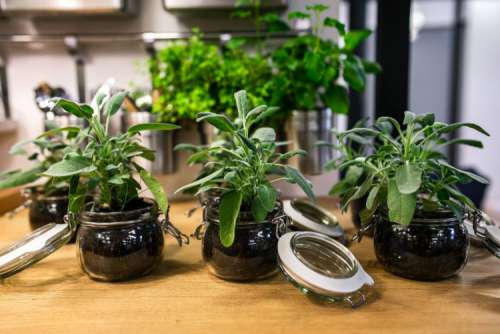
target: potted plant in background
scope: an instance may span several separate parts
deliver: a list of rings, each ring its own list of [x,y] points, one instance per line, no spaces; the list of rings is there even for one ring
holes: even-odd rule
[[[276,248],[277,244],[276,229],[276,222],[284,218],[278,193],[272,184],[280,179],[299,185],[310,199],[314,198],[310,182],[305,179],[299,171],[281,162],[295,155],[305,154],[302,150],[280,154],[276,153],[276,134],[272,128],[263,127],[251,132],[252,125],[258,122],[267,114],[274,112],[278,109],[260,106],[250,110],[246,91],[240,91],[235,94],[238,116],[235,122],[225,115],[208,112],[199,115],[198,121],[206,121],[231,138],[233,147],[229,150],[223,146],[212,147],[212,151],[225,153],[224,161],[211,160],[206,163],[214,169],[210,174],[193,182],[177,190],[197,189],[197,193],[218,189],[220,196],[211,199],[205,209],[204,215],[207,224],[203,239],[202,250],[203,257],[213,274],[226,280],[253,280],[267,277],[277,272]],[[273,175],[279,176],[271,181],[268,177]]]
[[[119,110],[127,93],[123,91],[110,96],[110,86],[104,85],[99,89],[90,105],[76,103],[63,99],[54,100],[54,105],[88,122],[88,128],[78,131],[76,136],[87,139],[85,148],[75,147],[65,152],[63,160],[50,166],[43,175],[69,183],[69,197],[68,220],[70,224],[80,226],[77,236],[79,257],[83,270],[93,279],[109,281],[126,280],[149,273],[161,259],[164,242],[162,228],[174,234],[181,244],[181,234],[168,222],[168,201],[165,193],[159,182],[134,160],[139,157],[150,160],[154,159],[155,153],[141,145],[138,136],[142,131],[169,131],[177,129],[177,125],[165,123],[151,123],[137,124],[129,128],[125,133],[113,136],[109,134],[110,119]],[[134,178],[138,175],[154,197],[155,201],[141,197],[141,184]],[[164,215],[164,222],[159,222],[159,215]],[[88,195],[92,195],[92,201],[88,200]]]
[[[333,113],[347,114],[349,109],[349,89],[364,91],[367,73],[376,73],[380,71],[378,64],[362,59],[354,54],[354,50],[372,33],[368,30],[360,30],[346,31],[344,24],[331,17],[323,17],[323,13],[327,10],[328,6],[318,4],[306,6],[306,12],[291,12],[288,17],[290,21],[315,19],[311,32],[291,39],[272,52],[272,63],[276,73],[273,78],[272,105],[279,105],[288,112],[293,112],[293,119],[298,145],[309,152],[308,156],[300,160],[300,169],[304,172],[310,174],[319,174],[324,163],[331,158],[331,151],[325,148],[318,148],[314,147],[317,141],[331,141],[330,129],[333,125]],[[327,29],[334,29],[340,38],[338,43],[330,39],[321,38],[321,33]]]
[[[65,153],[74,145],[78,145],[79,141],[75,141],[75,133],[80,130],[78,127],[70,127],[58,128],[50,124],[46,126],[51,129],[33,140],[25,140],[14,145],[8,153],[15,155],[26,155],[27,159],[35,163],[31,168],[23,170],[15,170],[3,173],[0,177],[0,189],[12,188],[27,185],[39,181],[43,181],[39,184],[24,188],[22,192],[26,200],[24,206],[29,207],[29,218],[31,229],[34,230],[48,223],[53,222],[60,224],[64,223],[63,216],[67,213],[68,203],[68,183],[51,177],[44,177],[43,173],[52,165],[62,160]],[[34,151],[27,147],[34,147]]]
[[[150,60],[150,70],[152,78],[153,96],[153,102],[152,111],[158,122],[168,122],[182,125],[183,129],[189,129],[199,113],[210,110],[216,105],[217,95],[217,73],[221,65],[221,59],[218,47],[204,42],[198,30],[194,30],[193,36],[189,40],[169,43],[166,47],[158,51],[155,58]],[[176,157],[173,152],[176,140],[174,136],[175,132],[165,133],[158,141],[164,144],[164,149],[158,148],[159,153],[165,155],[165,161],[175,161],[169,168],[165,168],[164,172],[173,172],[176,168]],[[207,142],[203,124],[199,124],[198,129],[202,145]]]
[[[387,271],[405,277],[420,280],[435,280],[447,278],[459,272],[465,265],[468,257],[469,239],[463,222],[464,218],[477,210],[472,201],[457,189],[457,185],[474,180],[483,183],[487,182],[484,178],[457,168],[449,164],[438,148],[452,144],[463,144],[481,148],[483,144],[479,141],[466,139],[447,140],[446,135],[462,127],[471,128],[483,134],[488,135],[486,131],[477,125],[470,123],[459,123],[447,124],[434,121],[434,114],[417,115],[406,111],[402,129],[396,120],[388,117],[379,117],[372,128],[363,127],[356,128],[337,134],[341,143],[346,137],[355,135],[360,137],[372,139],[372,153],[343,161],[337,168],[347,170],[346,177],[335,186],[340,196],[344,210],[352,201],[367,195],[367,199],[360,214],[363,224],[374,224],[374,245],[377,258]]]

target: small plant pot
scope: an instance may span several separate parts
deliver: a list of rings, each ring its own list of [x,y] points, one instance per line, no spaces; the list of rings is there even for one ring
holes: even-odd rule
[[[220,243],[219,234],[218,209],[212,205],[205,206],[204,213],[206,228],[202,242],[202,251],[203,259],[207,264],[210,272],[219,278],[232,281],[251,281],[263,279],[271,276],[275,274],[279,271],[277,264],[277,248],[278,238],[276,234],[276,224],[273,219],[284,215],[280,204],[278,204],[275,210],[268,217],[266,221],[260,223],[254,222],[250,211],[244,211],[240,212],[239,220],[236,226],[235,237],[234,243],[229,247],[225,247]]]
[[[437,212],[431,217],[420,217],[416,216],[408,226],[404,226],[389,221],[385,215],[377,215],[375,219],[374,238],[374,246],[377,259],[387,271],[402,277],[418,280],[431,281],[446,279],[459,273],[464,267],[468,259],[469,239],[466,229],[462,221],[458,219],[450,212]]]
[[[85,211],[79,216],[80,226],[77,236],[78,248],[78,255],[83,271],[89,275],[92,279],[104,281],[121,281],[128,280],[145,275],[151,272],[161,260],[164,244],[164,237],[156,203],[151,200],[138,200],[129,206],[129,210],[120,212],[99,212]]]
[[[26,205],[29,209],[29,221],[31,230],[35,230],[47,224],[51,223],[64,224],[64,216],[66,215],[68,208],[68,198],[67,191],[62,191],[59,193],[49,195],[45,195],[42,187],[31,187],[23,190],[23,195],[27,200]],[[74,242],[76,238],[74,238],[69,242]]]

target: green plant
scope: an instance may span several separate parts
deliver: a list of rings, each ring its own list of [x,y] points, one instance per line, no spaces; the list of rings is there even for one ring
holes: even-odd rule
[[[172,42],[157,53],[156,57],[150,61],[150,70],[153,88],[155,92],[152,112],[156,114],[158,121],[175,123],[185,119],[194,120],[200,112],[211,110],[216,105],[217,73],[221,65],[221,57],[217,46],[208,44],[201,40],[201,34],[195,30],[194,35],[187,41]]]
[[[145,123],[132,126],[123,134],[112,136],[108,133],[108,129],[111,117],[119,110],[127,93],[123,91],[111,96],[109,85],[104,85],[97,92],[91,104],[80,104],[64,99],[54,99],[54,107],[60,107],[72,114],[88,122],[88,128],[81,130],[77,128],[67,128],[59,130],[75,132],[79,142],[87,141],[83,149],[77,146],[65,152],[63,160],[52,165],[44,172],[46,176],[69,182],[69,212],[75,214],[81,211],[89,194],[94,197],[91,210],[108,210],[117,211],[124,210],[131,201],[139,197],[141,185],[134,177],[137,173],[153,195],[161,211],[165,213],[168,207],[166,194],[158,181],[138,164],[134,160],[139,157],[149,160],[154,160],[155,155],[153,151],[140,145],[139,135],[141,131],[165,131],[177,129],[177,125],[165,123]]]
[[[347,31],[344,24],[333,18],[323,16],[328,7],[323,5],[307,5],[305,12],[293,12],[288,15],[289,20],[304,19],[314,19],[314,24],[310,33],[290,39],[272,53],[272,61],[277,73],[274,77],[272,93],[273,99],[272,103],[280,106],[289,112],[293,110],[312,110],[321,107],[331,108],[334,112],[344,114],[348,112],[349,106],[348,88],[351,88],[356,91],[363,91],[366,83],[366,74],[371,73],[378,73],[380,69],[379,64],[362,59],[354,54],[355,49],[372,33],[368,30],[357,30]],[[320,38],[321,33],[326,29],[335,29],[339,37],[339,44],[332,40]]]
[[[483,183],[488,183],[485,179],[477,175],[457,168],[449,164],[439,149],[447,145],[462,144],[480,148],[484,147],[480,141],[467,139],[459,139],[447,140],[446,135],[462,127],[468,127],[485,135],[489,135],[484,129],[474,123],[459,123],[447,124],[435,121],[433,114],[417,115],[406,111],[402,128],[395,119],[388,117],[379,117],[372,127],[358,127],[337,134],[339,145],[335,147],[343,154],[338,161],[332,161],[329,165],[346,172],[344,179],[334,185],[330,194],[341,198],[342,209],[346,210],[349,203],[366,195],[367,199],[360,216],[363,224],[367,224],[378,209],[387,209],[389,220],[405,225],[410,223],[416,211],[431,212],[444,209],[453,211],[457,217],[462,217],[465,211],[476,209],[472,201],[458,190],[456,185],[474,180]],[[352,149],[351,142],[357,142],[357,148],[367,149],[362,155]]]
[[[226,248],[233,243],[236,223],[242,206],[250,208],[256,222],[261,222],[274,210],[278,194],[272,184],[279,180],[285,180],[299,185],[309,198],[314,199],[311,185],[297,169],[281,163],[294,155],[302,155],[306,153],[301,150],[280,154],[276,152],[276,136],[273,128],[261,127],[250,133],[251,126],[275,112],[278,108],[269,108],[264,105],[249,110],[246,91],[240,91],[235,94],[238,116],[235,122],[225,115],[208,112],[199,115],[198,121],[206,121],[223,133],[228,134],[233,146],[230,150],[222,145],[209,148],[210,151],[224,153],[223,161],[216,159],[208,159],[207,164],[213,169],[210,174],[191,183],[177,190],[177,192],[192,189],[196,189],[198,193],[213,189],[217,189],[223,192],[219,209],[220,230],[219,234],[221,242]],[[267,179],[273,175],[279,177],[272,180]]]
[[[33,161],[34,165],[30,168],[25,170],[16,170],[5,172],[0,175],[0,189],[10,188],[29,184],[43,179],[43,190],[44,194],[49,195],[64,191],[69,185],[65,182],[60,182],[52,177],[44,178],[43,173],[54,164],[61,161],[66,151],[68,151],[74,143],[75,132],[78,128],[73,127],[63,128],[58,128],[50,124],[51,129],[35,139],[22,141],[12,146],[9,153],[13,155],[21,155],[26,156],[28,160]],[[34,150],[28,148],[30,145]]]

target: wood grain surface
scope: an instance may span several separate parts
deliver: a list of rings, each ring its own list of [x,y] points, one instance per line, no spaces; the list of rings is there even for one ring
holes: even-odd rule
[[[482,249],[472,248],[469,263],[464,271],[456,277],[440,282],[418,282],[400,278],[385,272],[376,261],[370,238],[351,246],[352,251],[377,284],[368,304],[354,310],[345,306],[320,303],[303,295],[279,275],[267,280],[254,283],[237,283],[225,282],[210,275],[201,259],[200,241],[193,240],[189,246],[178,248],[172,239],[168,237],[163,263],[150,275],[127,283],[103,283],[92,281],[80,269],[77,261],[75,245],[68,245],[51,256],[23,272],[0,283],[0,333],[188,333],[427,333],[500,333],[500,261]],[[0,219],[0,248],[28,233],[27,211],[23,211],[10,220],[6,217]],[[200,223],[200,211],[189,219],[184,214],[195,202],[174,202],[172,210],[174,224],[188,234]],[[340,218],[347,231],[352,234],[353,230],[347,215]],[[334,202],[322,199],[323,205],[333,210]]]

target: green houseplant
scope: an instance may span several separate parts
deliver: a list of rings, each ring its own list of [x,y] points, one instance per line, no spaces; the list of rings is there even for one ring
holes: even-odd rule
[[[303,150],[276,154],[275,131],[271,128],[263,127],[251,132],[252,125],[277,110],[263,105],[250,110],[246,91],[240,91],[235,94],[238,116],[237,120],[233,122],[225,115],[208,112],[199,115],[198,121],[206,121],[222,132],[228,134],[232,144],[232,148],[227,148],[222,145],[210,148],[211,151],[224,153],[223,160],[209,158],[207,163],[212,169],[211,173],[177,190],[196,189],[198,193],[218,189],[220,196],[213,198],[206,206],[204,215],[208,223],[203,242],[203,255],[212,272],[219,277],[231,280],[249,280],[265,277],[276,272],[276,248],[277,240],[274,232],[276,220],[284,219],[278,193],[272,184],[279,180],[284,180],[299,185],[309,198],[314,198],[310,182],[306,180],[298,170],[281,162],[292,156],[304,154]],[[257,233],[261,238],[253,238]],[[278,178],[269,179],[273,175]],[[253,246],[249,245],[253,242],[257,243]]]
[[[292,113],[297,135],[298,145],[310,153],[308,157],[301,159],[301,170],[308,173],[315,174],[320,173],[323,162],[321,156],[330,154],[328,150],[313,147],[314,143],[319,140],[331,141],[331,137],[328,130],[333,122],[333,113],[347,114],[349,109],[349,89],[360,92],[365,89],[367,74],[377,73],[381,70],[378,64],[358,57],[354,52],[359,45],[372,33],[368,30],[357,30],[347,31],[344,24],[333,18],[323,16],[328,7],[324,5],[307,5],[305,11],[293,12],[289,14],[289,21],[304,19],[315,21],[310,32],[290,39],[272,52],[272,62],[275,72],[272,84],[272,105],[279,105],[288,113]],[[331,39],[322,38],[321,34],[327,30],[334,30],[338,36],[338,42]],[[309,138],[311,133],[317,133],[318,137],[314,139]],[[317,124],[318,129],[312,129],[313,124]]]
[[[28,186],[23,189],[23,195],[26,199],[25,206],[29,207],[29,215],[30,225],[33,230],[38,228],[50,222],[63,223],[63,219],[68,207],[68,183],[51,177],[44,177],[43,173],[54,164],[62,160],[65,152],[70,149],[72,145],[77,145],[74,137],[76,128],[71,127],[67,128],[57,128],[48,123],[50,130],[36,138],[31,140],[27,140],[17,143],[10,149],[9,153],[15,155],[22,155],[26,156],[28,160],[34,163],[32,167],[24,170],[16,170],[5,172],[0,176],[0,189],[13,188],[13,187],[24,186],[34,183],[34,186]]]
[[[471,128],[487,136],[489,133],[474,123],[459,123],[447,124],[435,121],[433,114],[417,115],[406,111],[402,129],[396,120],[388,117],[379,117],[372,127],[358,127],[338,134],[341,152],[348,155],[342,157],[336,167],[346,172],[346,177],[334,185],[330,194],[340,196],[343,210],[353,201],[367,196],[360,214],[363,224],[375,224],[374,244],[377,257],[387,270],[406,277],[427,280],[442,279],[450,276],[461,270],[467,261],[468,239],[463,222],[464,218],[477,210],[472,201],[459,191],[455,185],[474,180],[483,183],[488,182],[484,178],[457,168],[449,164],[438,148],[452,144],[463,144],[482,148],[482,143],[476,140],[464,139],[447,140],[446,135],[462,127]],[[352,155],[352,150],[346,146],[346,139],[355,140],[360,145],[371,146],[371,153],[359,156]]]
[[[163,243],[162,226],[157,218],[162,213],[167,221],[163,226],[172,228],[168,221],[168,203],[166,195],[160,183],[134,160],[138,157],[153,161],[155,153],[141,145],[139,135],[143,131],[167,131],[178,129],[177,125],[166,123],[151,123],[137,124],[131,127],[124,133],[113,136],[109,134],[110,119],[119,109],[127,93],[122,91],[111,96],[109,85],[104,85],[97,92],[91,104],[80,104],[64,99],[54,99],[54,107],[59,107],[89,123],[88,127],[82,130],[78,128],[65,129],[76,133],[77,137],[86,143],[83,148],[76,146],[65,152],[63,159],[49,167],[43,174],[49,177],[68,182],[69,186],[69,223],[80,225],[77,238],[81,263],[85,272],[94,279],[111,281],[128,279],[148,273],[158,262],[162,255]],[[137,174],[156,200],[145,199],[140,196],[142,186],[136,179]]]

